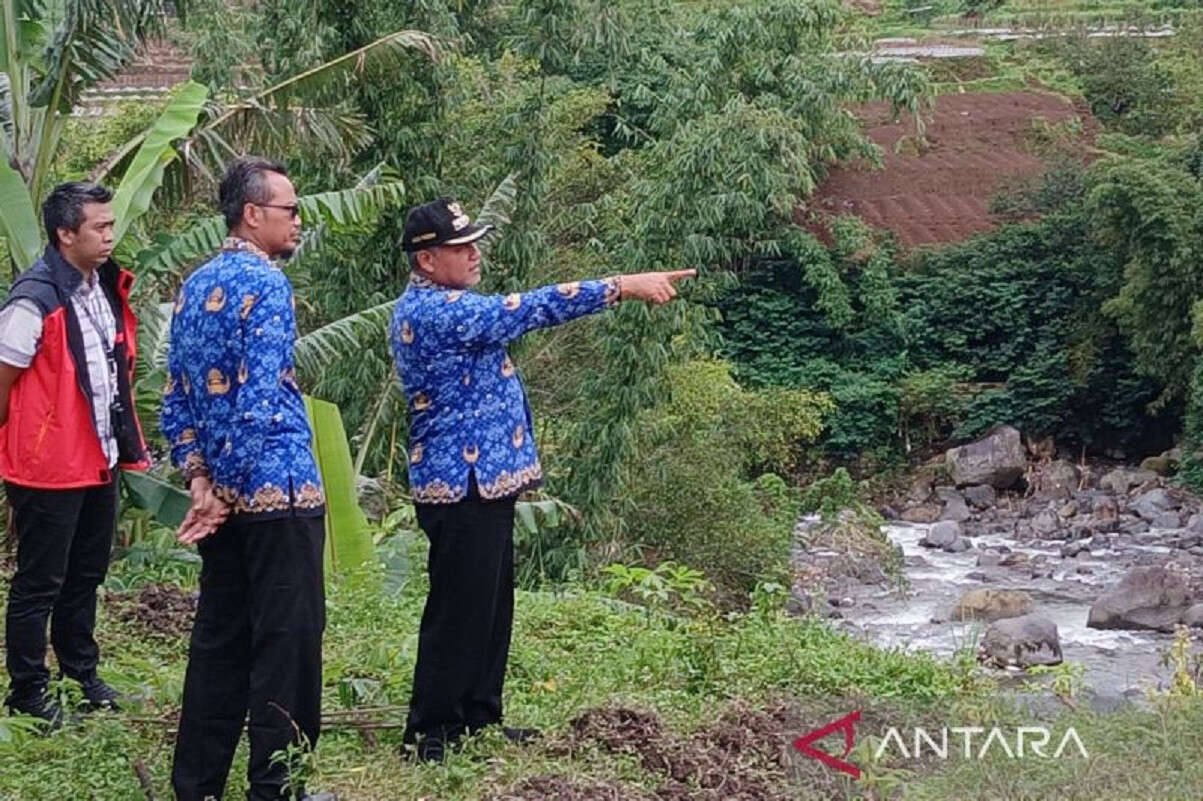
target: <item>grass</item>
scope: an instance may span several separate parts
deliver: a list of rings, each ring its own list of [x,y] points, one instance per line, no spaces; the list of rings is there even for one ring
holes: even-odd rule
[[[1031,715],[993,690],[965,654],[951,662],[873,647],[814,621],[789,618],[769,603],[754,604],[748,613],[682,616],[616,601],[582,585],[559,592],[519,592],[507,687],[507,719],[547,731],[543,744],[521,750],[490,734],[472,741],[444,766],[416,766],[399,760],[397,728],[364,733],[329,726],[318,743],[312,787],[334,790],[354,801],[554,797],[560,791],[611,793],[609,797],[644,798],[675,782],[656,759],[681,766],[683,797],[719,798],[700,789],[717,773],[776,798],[1121,798],[1152,786],[1174,798],[1203,796],[1203,767],[1194,759],[1203,743],[1203,706],[1191,698],[1103,717],[1084,712],[1040,717],[1082,731],[1091,759],[1024,763],[1001,759],[918,762],[890,754],[874,761],[872,747],[889,726],[1030,723]],[[133,767],[144,764],[158,798],[171,798],[168,782],[174,725],[186,656],[185,636],[153,634],[136,622],[116,618],[112,595],[101,601],[99,633],[104,651],[103,674],[118,685],[147,697],[139,709],[90,717],[78,725],[44,738],[20,734],[0,747],[0,800],[41,801],[87,799],[122,801],[147,798]],[[383,718],[397,722],[407,701],[425,582],[418,570],[394,593],[382,592],[379,575],[336,586],[328,594],[324,708],[329,715],[353,705],[387,708]],[[864,710],[852,759],[865,771],[858,783],[790,751],[792,739],[854,709]],[[601,736],[581,736],[581,715],[596,710],[639,710],[659,728],[651,739],[623,731],[618,748]],[[137,581],[154,581],[153,562],[115,565],[110,585],[124,589]],[[241,745],[226,797],[241,797],[246,754]],[[414,564],[421,564],[423,545],[415,539],[409,550]],[[179,564],[169,563],[164,575],[178,580]],[[728,749],[746,748],[727,763]]]

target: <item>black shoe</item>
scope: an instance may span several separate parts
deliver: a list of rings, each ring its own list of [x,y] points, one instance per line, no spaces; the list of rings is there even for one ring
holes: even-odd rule
[[[533,728],[522,728],[502,727],[503,736],[509,741],[518,745],[528,745],[541,738],[542,734],[540,730]]]
[[[119,703],[124,697],[98,677],[94,677],[80,682],[87,708],[91,710],[105,709],[116,712],[122,710]]]
[[[418,741],[414,747],[414,754],[417,761],[436,764],[440,764],[445,761],[449,745],[441,739],[433,737],[426,737]]]
[[[501,726],[498,722],[487,724],[473,724],[468,726],[469,735],[475,735],[493,726],[498,726],[502,734],[507,741],[520,745],[527,745],[542,737],[541,731],[533,728],[518,728]]]
[[[29,694],[11,695],[5,699],[5,704],[13,715],[25,715],[37,718],[44,722],[42,727],[45,732],[57,730],[63,726],[65,718],[64,712],[58,701],[43,690],[39,690]]]

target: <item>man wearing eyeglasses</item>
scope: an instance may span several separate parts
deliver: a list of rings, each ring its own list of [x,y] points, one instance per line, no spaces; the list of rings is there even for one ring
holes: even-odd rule
[[[325,619],[323,583],[324,493],[311,449],[311,433],[294,368],[295,321],[291,283],[274,262],[291,257],[299,242],[301,228],[297,196],[282,164],[249,156],[231,163],[218,192],[229,232],[220,253],[186,279],[176,298],[161,427],[171,446],[171,458],[188,483],[193,503],[178,533],[182,543],[196,543],[203,561],[199,601],[192,634],[172,780],[179,801],[223,797],[228,771],[249,710],[249,799],[279,799],[288,781],[286,766],[270,758],[302,737],[314,745],[320,732],[321,642]],[[305,799],[331,799],[327,793]]]

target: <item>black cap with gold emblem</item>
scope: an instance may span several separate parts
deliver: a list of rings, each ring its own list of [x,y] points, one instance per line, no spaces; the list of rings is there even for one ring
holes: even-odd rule
[[[405,221],[402,246],[405,251],[412,252],[439,245],[450,244],[463,244],[476,241],[486,234],[493,226],[474,224],[452,197],[442,197],[410,210]]]

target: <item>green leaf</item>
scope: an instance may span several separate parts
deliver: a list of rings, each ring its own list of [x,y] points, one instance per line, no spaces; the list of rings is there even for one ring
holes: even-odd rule
[[[46,107],[68,116],[84,90],[114,76],[133,60],[137,47],[148,38],[163,31],[164,5],[162,0],[73,0],[58,4],[61,16],[45,50],[40,57],[40,80],[30,89],[30,103],[36,107]]]
[[[168,104],[144,138],[114,196],[112,205],[115,218],[114,240],[119,243],[129,226],[149,209],[154,194],[162,182],[165,168],[178,157],[173,142],[186,136],[195,125],[208,96],[208,88],[190,80],[177,88]]]
[[[241,152],[279,152],[302,144],[307,151],[331,157],[343,164],[373,139],[369,122],[346,102],[354,83],[396,82],[415,72],[410,55],[416,53],[435,61],[440,57],[437,40],[417,30],[400,30],[286,79],[259,92],[228,105],[215,102],[210,119],[197,128],[188,149],[190,166],[201,172],[219,174],[228,158]]]
[[[356,480],[349,446],[338,407],[331,403],[306,396],[305,401],[313,433],[313,451],[321,472],[326,500],[326,518],[325,568],[328,576],[344,576],[375,559],[374,545],[369,524],[357,501]]]
[[[385,540],[380,546],[380,559],[384,569],[384,575],[381,589],[388,595],[395,595],[401,591],[412,572],[412,567],[408,552],[409,544],[417,534],[409,531],[401,531]]]
[[[182,489],[152,474],[143,472],[122,472],[122,478],[131,499],[139,508],[147,509],[159,523],[174,529],[182,523],[192,502],[189,494]]]
[[[529,533],[533,534],[538,532],[538,526],[534,510],[530,503],[518,503],[515,507],[515,513],[519,526]]]
[[[295,344],[295,363],[302,373],[312,378],[318,378],[330,364],[338,360],[350,358],[361,349],[365,338],[380,340],[386,337],[396,299],[392,299],[331,322],[300,337]]]
[[[331,229],[365,225],[374,222],[385,209],[401,202],[404,195],[404,185],[398,181],[388,181],[383,183],[363,185],[351,189],[302,196],[298,200],[306,226],[330,225]],[[182,234],[158,236],[152,244],[140,249],[132,262],[137,273],[179,274],[203,258],[212,256],[220,246],[226,234],[225,222],[221,216],[211,216],[200,220]],[[335,219],[328,213],[335,196],[342,213],[340,219]]]
[[[0,208],[4,209],[0,217],[0,227],[8,243],[10,254],[17,269],[22,270],[32,265],[39,253],[41,242],[41,235],[31,197],[22,176],[8,163],[0,162]]]

